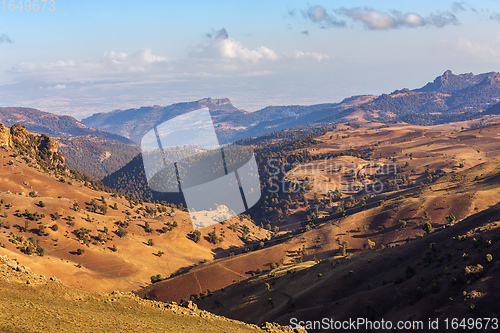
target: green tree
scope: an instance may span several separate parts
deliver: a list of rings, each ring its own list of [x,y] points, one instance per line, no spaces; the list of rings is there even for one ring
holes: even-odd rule
[[[375,246],[376,245],[375,242],[374,242],[369,239],[368,238],[364,244],[364,247],[369,249],[373,249]]]
[[[201,232],[199,230],[195,230],[194,232],[193,230],[192,236],[195,243],[198,243],[200,241],[201,237]]]
[[[426,222],[422,225],[422,229],[428,234],[430,234],[432,230],[432,226],[430,222]]]
[[[155,283],[161,281],[162,279],[161,275],[159,274],[155,275],[154,275],[150,277],[151,283]]]

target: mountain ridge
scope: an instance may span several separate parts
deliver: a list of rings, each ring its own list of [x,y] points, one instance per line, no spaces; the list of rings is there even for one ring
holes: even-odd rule
[[[411,90],[406,88],[378,96],[370,95],[363,95],[348,97],[338,103],[327,103],[311,105],[297,105],[269,106],[254,112],[248,112],[238,109],[232,105],[229,99],[215,99],[207,98],[192,102],[178,103],[163,107],[159,106],[146,107],[95,114],[81,121],[85,124],[125,136],[138,143],[144,134],[153,127],[180,114],[202,107],[209,107],[219,140],[222,144],[236,141],[245,137],[262,135],[274,131],[296,127],[313,126],[345,122],[358,119],[362,119],[383,122],[393,122],[402,121],[419,125],[435,125],[449,122],[473,119],[481,117],[486,109],[500,102],[500,73],[492,72],[475,75],[471,73],[455,75],[448,69],[444,73],[422,87]]]

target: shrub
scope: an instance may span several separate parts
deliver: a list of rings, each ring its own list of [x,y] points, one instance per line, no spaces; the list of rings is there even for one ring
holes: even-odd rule
[[[487,262],[490,263],[493,259],[492,255],[491,254],[487,254],[486,257]]]
[[[152,233],[153,231],[153,230],[150,226],[148,222],[145,222],[144,230],[148,233]]]
[[[465,270],[465,276],[467,283],[469,283],[479,279],[483,274],[483,266],[479,264],[475,265],[466,266],[464,270]]]
[[[373,249],[375,246],[376,245],[375,242],[371,241],[372,240],[367,239],[365,243],[363,244],[364,248]]]
[[[424,222],[426,223],[422,224],[422,228],[427,234],[431,233],[432,229],[432,226],[430,222]]]
[[[38,204],[38,206],[42,208],[46,206],[44,202],[43,201],[39,201]]]
[[[197,230],[195,230],[194,232],[193,230],[192,237],[194,242],[197,243],[200,241],[201,237],[201,232]]]
[[[86,251],[84,249],[80,248],[78,248],[76,252],[78,256],[79,255],[81,255]]]
[[[127,235],[128,233],[129,232],[125,229],[121,227],[117,227],[119,228],[115,231],[116,235],[120,237],[121,238]]]
[[[406,228],[407,224],[408,223],[404,220],[399,220],[400,229],[402,229]]]
[[[446,219],[449,224],[451,224],[455,222],[456,221],[456,217],[452,214],[450,214],[446,216]]]
[[[150,277],[151,283],[155,283],[161,281],[162,279],[161,275],[159,274],[155,275],[154,275]]]

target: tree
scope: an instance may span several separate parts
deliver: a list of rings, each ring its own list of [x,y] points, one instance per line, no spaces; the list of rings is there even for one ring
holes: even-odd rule
[[[201,237],[201,232],[197,230],[195,230],[195,232],[194,230],[192,234],[193,240],[196,244],[197,243],[200,241]]]
[[[404,220],[399,220],[400,228],[401,229],[402,229],[406,228],[407,224],[408,223]]]
[[[432,230],[432,226],[430,222],[426,222],[422,225],[422,229],[428,234],[430,234]]]
[[[349,242],[347,241],[345,241],[341,244],[340,248],[342,255],[342,256],[346,256],[348,247],[349,246]]]
[[[364,247],[369,249],[373,249],[375,246],[376,245],[375,242],[374,242],[369,239],[368,238],[364,244]]]
[[[117,227],[119,228],[115,231],[116,235],[117,235],[121,238],[127,235],[128,233],[129,232],[125,229],[121,227]]]
[[[148,233],[154,232],[153,231],[153,230],[150,226],[148,222],[145,222],[145,225],[144,230]]]
[[[42,224],[40,224],[38,228],[38,232],[37,232],[39,236],[41,236],[45,235],[45,229],[46,227]]]
[[[147,245],[150,246],[154,246],[154,242],[153,239],[148,239]]]
[[[208,233],[209,241],[214,244],[218,244],[219,240],[219,238],[218,238],[216,233],[216,229],[214,228],[212,232]]]
[[[151,283],[155,283],[161,281],[162,279],[161,275],[159,274],[155,275],[154,275],[150,277]]]
[[[446,219],[449,224],[453,224],[456,220],[456,217],[452,214],[450,214],[446,216]]]
[[[81,255],[86,251],[84,249],[80,248],[78,248],[76,252],[78,256],[79,255]]]

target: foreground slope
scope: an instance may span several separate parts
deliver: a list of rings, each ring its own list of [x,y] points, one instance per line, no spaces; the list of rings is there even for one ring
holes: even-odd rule
[[[2,319],[0,323],[0,331],[5,332],[144,332],[150,331],[162,332],[293,332],[288,328],[268,323],[261,328],[225,318],[197,309],[195,305],[188,303],[182,306],[174,303],[160,303],[143,300],[130,293],[115,292],[111,293],[94,293],[67,287],[55,278],[48,278],[33,273],[30,268],[20,265],[16,260],[12,260],[6,256],[0,256],[0,307],[2,311]]]

